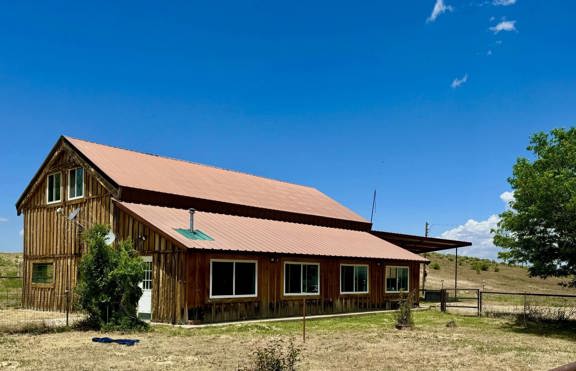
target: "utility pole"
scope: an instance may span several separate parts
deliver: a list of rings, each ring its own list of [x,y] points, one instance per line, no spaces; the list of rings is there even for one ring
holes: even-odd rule
[[[430,227],[430,223],[427,221],[425,224],[425,237],[428,237],[429,235]]]
[[[373,195],[373,200],[372,205],[371,216],[370,223],[373,223],[374,213],[375,215],[376,198],[376,190],[375,188]]]

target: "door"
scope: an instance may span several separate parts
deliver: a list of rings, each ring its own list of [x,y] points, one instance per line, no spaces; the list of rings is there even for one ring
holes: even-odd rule
[[[142,259],[144,263],[145,267],[144,272],[144,279],[139,285],[143,292],[138,304],[138,317],[141,319],[151,319],[152,295],[152,256],[143,256]]]

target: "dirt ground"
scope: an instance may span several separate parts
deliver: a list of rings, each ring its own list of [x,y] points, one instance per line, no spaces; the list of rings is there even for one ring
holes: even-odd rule
[[[150,333],[130,334],[110,334],[74,331],[39,335],[0,335],[0,369],[89,370],[150,370],[197,369],[232,370],[248,365],[251,354],[255,348],[267,343],[274,337],[291,338],[304,349],[299,369],[309,370],[344,369],[400,369],[437,370],[458,369],[545,370],[576,360],[576,333],[523,330],[501,319],[468,317],[427,311],[415,313],[416,329],[396,331],[392,314],[378,314],[317,320],[307,322],[308,335],[306,343],[302,344],[301,323],[297,321],[234,325],[199,329],[182,329],[169,326],[155,326]],[[140,343],[132,347],[91,342],[92,337],[139,338]],[[445,325],[453,319],[457,326],[451,329]]]

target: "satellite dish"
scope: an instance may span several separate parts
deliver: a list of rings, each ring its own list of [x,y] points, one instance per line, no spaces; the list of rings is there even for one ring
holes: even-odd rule
[[[80,208],[75,208],[68,216],[68,220],[73,221],[71,220],[75,220],[78,215],[80,211]]]
[[[115,234],[111,231],[105,236],[105,242],[108,246],[109,245],[113,244],[116,238]]]

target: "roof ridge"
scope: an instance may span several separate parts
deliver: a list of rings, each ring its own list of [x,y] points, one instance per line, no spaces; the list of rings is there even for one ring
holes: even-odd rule
[[[219,170],[258,178],[270,181],[285,183],[285,184],[297,186],[312,189],[323,194],[315,187],[273,178],[263,176],[231,169],[229,169],[213,165],[209,165],[196,162],[188,160],[176,158],[173,157],[139,151],[106,144],[99,143],[92,141],[65,135],[64,138],[70,141],[70,139],[84,142],[121,150],[149,156],[156,157],[173,161],[177,161],[189,164],[206,167]]]

